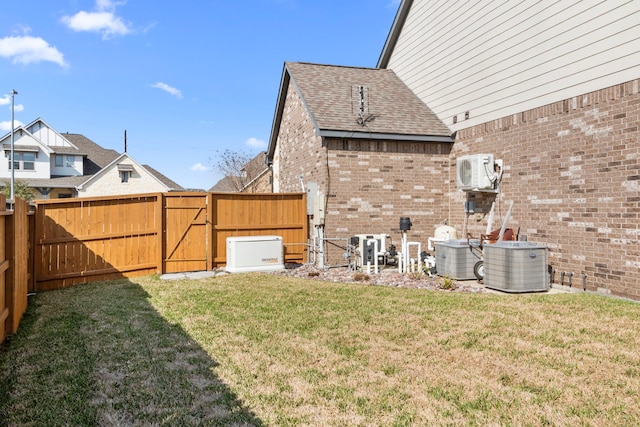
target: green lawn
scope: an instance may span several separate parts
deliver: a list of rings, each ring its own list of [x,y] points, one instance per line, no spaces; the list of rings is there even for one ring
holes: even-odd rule
[[[0,425],[20,426],[157,425],[177,426],[218,425],[380,426],[429,425],[640,425],[640,304],[586,294],[506,295],[459,293],[312,281],[265,274],[245,274],[190,281],[162,281],[154,277],[90,284],[32,296],[18,333],[6,343],[0,355]]]

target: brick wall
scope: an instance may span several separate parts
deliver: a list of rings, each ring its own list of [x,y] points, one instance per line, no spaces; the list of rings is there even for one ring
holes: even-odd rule
[[[448,218],[449,153],[451,144],[415,142],[336,140],[327,140],[329,179],[326,233],[335,236],[349,236],[366,233],[388,233],[399,248],[400,239],[399,222],[401,217],[409,217],[413,225],[409,235],[410,240],[426,242],[428,237],[433,236],[434,226],[443,224]]]
[[[321,137],[315,135],[315,128],[294,86],[290,84],[288,90],[273,159],[273,168],[274,192],[301,192],[300,175],[305,182],[317,182],[322,187],[326,186],[326,150],[322,145]]]
[[[505,162],[500,195],[478,194],[474,198],[482,213],[465,214],[461,208],[452,209],[451,225],[477,235],[485,231],[487,214],[494,199],[503,217],[510,201],[514,202],[509,226],[527,235],[529,240],[549,245],[550,265],[557,271],[555,279],[559,283],[561,272],[565,272],[565,286],[572,272],[572,286],[582,288],[585,277],[587,289],[640,299],[640,251],[638,243],[640,232],[640,149],[638,125],[640,114],[639,80],[630,82],[552,104],[459,131],[452,153],[452,160],[461,155],[473,153],[491,153]],[[461,206],[469,195],[458,192],[452,194],[454,205]]]
[[[415,142],[375,141],[324,139],[315,135],[315,129],[294,87],[289,86],[274,159],[274,173],[275,190],[280,192],[301,191],[299,175],[306,184],[313,182],[318,184],[318,190],[326,196],[326,212],[325,237],[346,239],[356,234],[371,233],[388,233],[398,248],[400,243],[399,217],[411,217],[413,226],[408,239],[423,242],[426,250],[427,237],[432,236],[436,226],[443,224],[449,215],[450,170],[449,161],[450,144]],[[326,262],[334,265],[343,262],[340,242],[330,246]]]
[[[306,183],[315,182],[327,198],[326,236],[346,238],[359,233],[389,233],[396,244],[400,242],[399,217],[409,216],[414,224],[408,238],[426,244],[436,226],[447,222],[458,230],[458,237],[485,233],[491,205],[495,202],[494,229],[499,228],[512,200],[513,208],[508,225],[530,240],[548,246],[550,266],[556,271],[555,281],[560,282],[560,272],[565,272],[565,286],[572,272],[572,286],[582,288],[584,277],[587,289],[640,299],[640,204],[640,149],[638,124],[640,117],[639,80],[566,100],[459,131],[454,145],[383,141],[325,140],[315,135],[313,124],[294,88],[289,88],[274,160],[274,180],[280,184],[276,191],[300,191],[299,174]],[[455,186],[455,161],[458,156],[485,152],[503,160],[504,168],[500,194],[459,192]],[[475,201],[476,211],[470,214],[463,212],[466,199]],[[339,263],[341,254],[335,250],[328,264]]]

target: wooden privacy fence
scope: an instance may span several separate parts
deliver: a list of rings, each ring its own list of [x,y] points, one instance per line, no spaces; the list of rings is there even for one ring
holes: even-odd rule
[[[16,333],[20,319],[27,308],[27,298],[29,283],[32,278],[30,266],[30,247],[29,204],[16,196],[13,211],[6,210],[6,197],[0,194],[0,344],[8,334]]]
[[[164,193],[110,197],[46,200],[36,202],[34,271],[36,291],[60,288],[78,283],[151,274],[209,270],[226,264],[226,238],[233,236],[262,235],[277,235],[283,238],[285,261],[300,262],[306,259],[307,223],[305,194],[261,194],[185,192],[181,193]]]

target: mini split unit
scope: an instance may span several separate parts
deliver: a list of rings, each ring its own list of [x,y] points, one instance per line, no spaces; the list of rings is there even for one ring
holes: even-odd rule
[[[458,190],[470,192],[497,192],[499,182],[502,172],[502,160],[494,160],[493,154],[475,154],[473,155],[462,156],[457,159],[456,170],[456,181]]]

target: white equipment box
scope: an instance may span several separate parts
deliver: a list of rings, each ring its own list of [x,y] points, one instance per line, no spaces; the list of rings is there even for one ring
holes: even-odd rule
[[[226,239],[226,256],[227,264],[225,270],[232,273],[241,272],[270,271],[280,270],[284,269],[282,236],[242,236],[240,237],[230,237]]]

